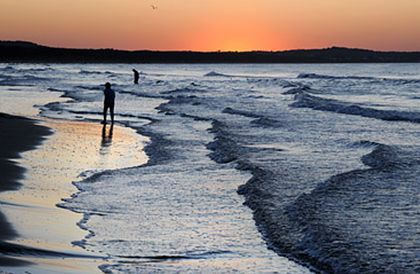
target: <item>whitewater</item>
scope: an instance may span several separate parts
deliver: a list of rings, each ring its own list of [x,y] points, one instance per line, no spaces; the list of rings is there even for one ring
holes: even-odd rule
[[[78,191],[57,205],[80,214],[79,228],[86,231],[86,236],[73,244],[87,251],[107,257],[98,267],[105,273],[168,272],[315,273],[416,273],[420,272],[419,204],[420,149],[420,64],[239,64],[172,64],[0,64],[0,87],[16,100],[24,100],[29,91],[42,96],[58,92],[66,99],[39,106],[41,116],[56,119],[99,123],[102,118],[103,84],[110,81],[116,93],[116,121],[149,138],[145,151],[149,158],[145,165],[114,170],[86,170],[82,180],[74,182]],[[139,86],[132,83],[132,67],[140,71]]]

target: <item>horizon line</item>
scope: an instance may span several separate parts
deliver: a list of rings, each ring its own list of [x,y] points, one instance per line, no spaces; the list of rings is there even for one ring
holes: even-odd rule
[[[73,47],[59,46],[49,45],[31,41],[25,40],[0,40],[0,43],[23,43],[30,44],[43,47],[52,48],[73,50],[109,50],[131,52],[149,51],[152,52],[183,52],[206,53],[242,53],[261,52],[274,53],[279,52],[302,51],[319,50],[336,49],[340,49],[359,50],[375,52],[392,53],[416,53],[420,52],[420,50],[379,50],[367,48],[363,48],[346,46],[341,46],[333,45],[324,47],[316,48],[300,48],[277,50],[264,50],[260,49],[246,50],[211,50],[207,51],[199,50],[186,49],[178,50],[172,50],[150,49],[145,48],[143,49],[126,49],[107,47]]]

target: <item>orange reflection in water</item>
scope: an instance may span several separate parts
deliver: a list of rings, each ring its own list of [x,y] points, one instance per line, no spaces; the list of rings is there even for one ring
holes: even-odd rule
[[[109,151],[112,147],[112,142],[114,125],[112,123],[109,127],[108,132],[107,131],[107,126],[105,125],[103,125],[102,130],[102,136],[100,152],[101,155],[105,155],[109,153]]]

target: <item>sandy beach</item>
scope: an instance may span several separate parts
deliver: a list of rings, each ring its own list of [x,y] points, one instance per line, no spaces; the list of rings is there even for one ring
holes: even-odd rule
[[[34,124],[34,121],[17,116],[13,116],[1,113],[0,116],[0,127],[7,130],[0,131],[0,142],[3,144],[0,147],[0,169],[2,172],[2,177],[0,187],[0,191],[6,191],[17,190],[20,185],[19,179],[22,179],[23,173],[25,169],[12,160],[18,158],[20,152],[21,152],[33,149],[38,145],[39,145],[45,136],[51,134],[48,128],[37,125]],[[5,245],[4,241],[13,239],[17,237],[17,233],[12,226],[7,220],[2,212],[0,212],[0,229],[2,232],[0,235],[0,247]],[[18,259],[13,259],[0,255],[0,265],[23,265],[26,263]]]
[[[83,219],[83,215],[56,206],[63,200],[78,191],[71,183],[87,176],[90,172],[135,166],[143,164],[148,160],[143,151],[143,144],[146,140],[132,130],[121,126],[107,127],[94,123],[51,120],[36,121],[21,117],[1,114],[0,123],[5,130],[0,133],[1,146],[0,151],[0,167],[2,175],[0,199],[1,207],[0,224],[2,232],[0,238],[0,264],[2,271],[14,273],[24,273],[28,270],[32,273],[99,273],[98,260],[106,260],[107,254],[95,254],[81,248],[76,242],[83,240],[90,233],[81,229],[77,224]]]

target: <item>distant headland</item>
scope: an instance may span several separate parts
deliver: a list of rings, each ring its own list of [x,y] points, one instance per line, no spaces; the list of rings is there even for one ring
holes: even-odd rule
[[[420,51],[414,52],[387,52],[353,48],[335,47],[320,49],[291,50],[283,51],[259,51],[237,52],[205,52],[183,51],[158,51],[144,50],[132,51],[109,49],[79,49],[48,47],[25,41],[0,41],[0,62],[53,63],[389,63],[397,63],[420,62]]]

